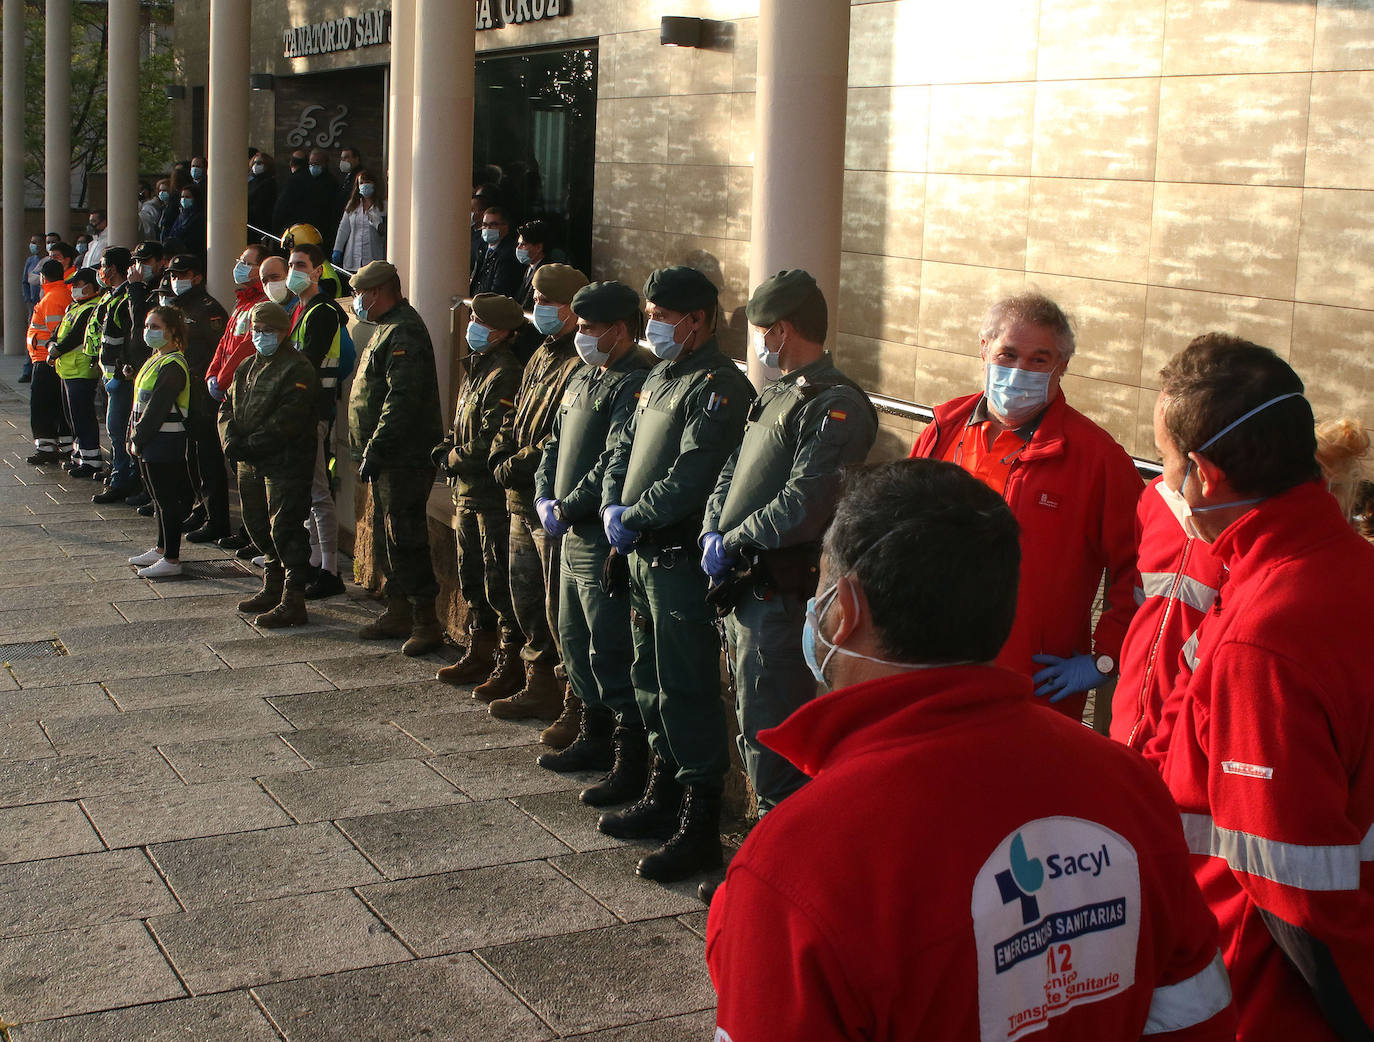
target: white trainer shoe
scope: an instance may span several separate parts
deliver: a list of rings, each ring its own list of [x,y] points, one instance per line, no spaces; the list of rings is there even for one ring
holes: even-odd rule
[[[265,569],[265,562],[266,560],[265,555],[259,555],[252,558],[251,563],[253,567],[260,569]]]
[[[128,558],[128,563],[140,568],[146,567],[154,564],[163,559],[163,552],[153,547],[141,554]]]
[[[178,562],[172,562],[161,557],[157,562],[139,569],[137,575],[142,578],[151,579],[158,579],[179,576],[182,572],[182,565]]]

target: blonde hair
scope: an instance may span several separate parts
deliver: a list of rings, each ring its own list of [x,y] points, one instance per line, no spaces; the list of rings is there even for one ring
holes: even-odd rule
[[[1318,423],[1315,429],[1317,444],[1316,457],[1328,486],[1340,505],[1342,512],[1349,520],[1352,516],[1357,492],[1364,477],[1363,460],[1370,451],[1371,438],[1359,421],[1348,417]]]

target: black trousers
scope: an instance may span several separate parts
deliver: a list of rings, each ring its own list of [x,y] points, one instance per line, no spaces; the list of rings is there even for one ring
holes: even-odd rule
[[[36,447],[41,452],[68,452],[72,441],[72,431],[65,415],[62,400],[61,381],[52,365],[46,362],[34,362],[32,375],[30,413],[31,427]]]
[[[143,462],[143,470],[155,507],[155,512],[158,529],[158,546],[162,548],[164,557],[173,560],[178,560],[181,541],[181,526],[190,509],[191,492],[188,481],[185,462],[179,460],[167,462]]]
[[[187,455],[187,469],[194,500],[199,501],[206,511],[208,523],[227,534],[229,530],[229,507],[227,469],[214,417],[193,417],[188,424]]]
[[[96,380],[92,378],[61,380],[65,416],[74,433],[82,464],[98,468],[101,462],[100,453],[99,426],[95,401]]]

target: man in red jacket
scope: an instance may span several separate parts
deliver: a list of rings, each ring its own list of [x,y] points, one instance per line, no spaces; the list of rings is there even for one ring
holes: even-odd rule
[[[915,444],[910,456],[955,462],[1005,498],[1021,527],[1022,568],[1016,621],[997,664],[1033,676],[1035,693],[1075,720],[1081,717],[1088,693],[1117,674],[1122,642],[1135,608],[1136,567],[1134,513],[1142,483],[1128,455],[1107,432],[1067,404],[1059,385],[1076,347],[1070,321],[1056,303],[1031,291],[999,301],[986,314],[979,335],[984,370],[984,391],[942,404]],[[1104,571],[1107,575],[1107,606],[1094,630],[1091,616]]]
[[[832,689],[759,737],[814,779],[763,818],[740,849],[712,903],[707,930],[707,962],[719,997],[717,1040],[821,1042],[832,1040],[1123,1040],[1164,1033],[1175,1040],[1230,1040],[1234,1026],[1215,924],[1194,883],[1176,809],[1154,771],[1139,755],[1033,704],[1028,677],[991,663],[1012,626],[1019,556],[1017,523],[1001,498],[951,464],[923,460],[887,464],[852,473],[824,544],[818,596],[809,603],[802,646],[815,675]]]
[[[254,305],[266,299],[259,273],[259,266],[268,254],[266,248],[259,244],[249,244],[235,262],[233,275],[236,286],[235,303],[207,371],[207,387],[217,402],[222,402],[231,385],[238,366],[255,353],[251,335],[251,312]]]
[[[1233,337],[1208,333],[1167,365],[1154,425],[1166,486],[1184,518],[1228,572],[1215,608],[1202,623],[1194,673],[1169,697],[1158,733],[1147,747],[1182,812],[1197,881],[1220,923],[1223,955],[1235,986],[1240,1038],[1316,1041],[1374,1038],[1374,700],[1370,695],[1368,642],[1374,630],[1374,548],[1353,532],[1323,482],[1314,455],[1313,415],[1297,374],[1272,351]]]

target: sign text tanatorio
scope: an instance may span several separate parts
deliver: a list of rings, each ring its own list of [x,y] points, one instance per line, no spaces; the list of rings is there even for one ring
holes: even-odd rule
[[[346,16],[323,22],[291,27],[283,33],[284,57],[293,58],[336,52],[389,43],[391,30],[391,14],[389,10],[375,10],[352,16]]]

